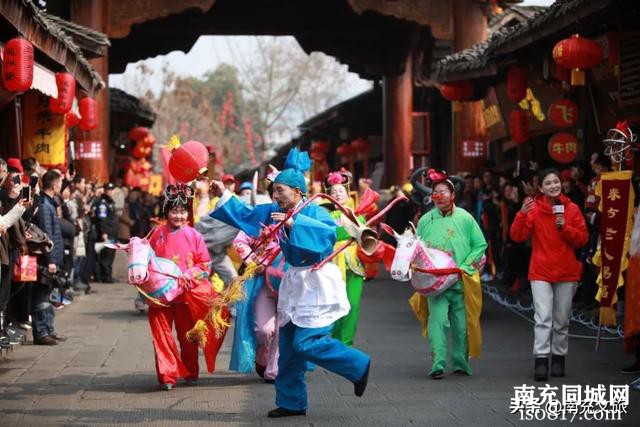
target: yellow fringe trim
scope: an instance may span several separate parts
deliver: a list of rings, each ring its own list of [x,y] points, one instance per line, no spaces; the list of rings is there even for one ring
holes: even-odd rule
[[[204,320],[198,320],[194,326],[191,330],[187,332],[186,337],[188,341],[193,342],[198,342],[199,345],[204,348],[207,343],[207,337],[208,327]]]
[[[180,147],[181,144],[179,139],[177,135],[172,135],[167,145],[167,147],[171,153],[172,152],[176,150],[176,149]]]

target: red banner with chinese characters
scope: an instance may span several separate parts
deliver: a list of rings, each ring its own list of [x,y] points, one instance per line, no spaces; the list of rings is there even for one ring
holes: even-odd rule
[[[600,273],[598,279],[599,290],[596,298],[600,303],[601,308],[610,308],[617,302],[616,289],[624,283],[622,272],[628,267],[628,253],[632,223],[634,193],[631,184],[632,171],[603,172],[596,188],[596,194],[601,197],[600,207],[601,213],[601,238],[600,249],[594,256],[593,262],[600,267]],[[615,314],[612,320],[600,323],[611,324],[615,322]]]

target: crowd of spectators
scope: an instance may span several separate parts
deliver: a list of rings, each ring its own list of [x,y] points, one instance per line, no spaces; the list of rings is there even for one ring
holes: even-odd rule
[[[69,305],[80,293],[89,294],[97,292],[91,284],[97,282],[114,283],[112,267],[115,252],[103,243],[128,240],[132,235],[143,236],[149,231],[153,217],[158,216],[158,199],[136,188],[129,191],[119,183],[108,183],[102,186],[89,182],[81,175],[41,167],[34,159],[0,158],[0,347],[8,347],[21,343],[30,329],[36,345],[56,345],[66,338],[55,330],[55,311]],[[28,264],[23,258],[29,259],[38,266],[34,281],[20,281]]]

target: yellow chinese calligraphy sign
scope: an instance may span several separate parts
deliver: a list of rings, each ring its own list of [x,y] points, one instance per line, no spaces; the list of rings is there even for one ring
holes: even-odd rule
[[[64,115],[54,114],[49,108],[49,97],[38,92],[33,91],[25,94],[23,104],[23,158],[34,157],[42,166],[65,168],[67,159],[66,152],[66,142],[67,138],[64,120]]]

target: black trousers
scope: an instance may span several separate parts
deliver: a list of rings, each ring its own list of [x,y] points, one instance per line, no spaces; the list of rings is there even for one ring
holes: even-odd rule
[[[98,279],[102,281],[109,281],[113,280],[112,267],[115,257],[115,250],[108,248],[103,248],[98,257]]]

